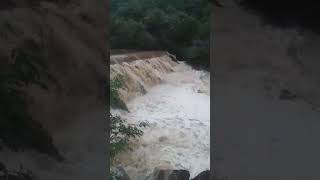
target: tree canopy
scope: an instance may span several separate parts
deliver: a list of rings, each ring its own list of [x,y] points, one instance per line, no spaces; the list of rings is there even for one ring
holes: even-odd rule
[[[209,63],[209,43],[210,29],[209,22],[210,8],[208,0],[161,0],[111,0],[110,4],[111,26],[111,33],[110,44],[112,49],[125,49],[148,50],[165,50],[175,54],[180,59],[199,66],[208,67]]]

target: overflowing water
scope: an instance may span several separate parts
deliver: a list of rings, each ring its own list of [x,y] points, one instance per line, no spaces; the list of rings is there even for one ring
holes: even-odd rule
[[[135,62],[135,65],[131,63],[126,65],[131,66],[129,73],[122,73],[123,75],[132,76],[129,85],[143,84],[146,88],[146,93],[126,102],[130,111],[129,113],[116,110],[111,110],[115,113],[118,114],[130,123],[138,123],[142,121],[148,121],[151,125],[143,129],[145,134],[138,140],[133,142],[133,149],[121,154],[117,158],[117,162],[124,167],[133,180],[139,180],[143,179],[157,167],[168,169],[182,169],[191,171],[190,172],[192,178],[201,172],[210,168],[210,83],[210,76],[208,72],[196,71],[189,66],[182,62],[176,63],[168,59],[159,58],[155,59],[151,62]],[[147,88],[145,73],[142,71],[150,71],[149,76],[154,77],[157,81]],[[132,73],[132,66],[139,64],[140,76],[136,73]],[[140,90],[132,88],[131,90],[139,91]],[[126,93],[130,89],[126,88]]]
[[[125,83],[123,88],[120,91],[120,95],[122,99],[126,102],[128,102],[132,99],[138,96],[145,94],[147,90],[156,85],[161,83],[163,76],[169,72],[173,72],[173,68],[177,63],[171,60],[170,56],[164,56],[160,57],[144,60],[139,60],[133,61],[129,63],[123,62],[125,63],[111,65],[110,69],[111,73],[111,79],[116,75],[123,75]]]

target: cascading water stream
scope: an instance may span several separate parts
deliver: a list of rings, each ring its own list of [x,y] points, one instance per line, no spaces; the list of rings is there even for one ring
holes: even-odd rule
[[[189,66],[182,62],[177,63],[173,61],[167,56],[145,60],[139,60],[128,63],[111,65],[111,76],[118,74],[122,74],[125,79],[125,86],[121,91],[121,96],[129,108],[130,112],[126,112],[118,110],[112,110],[112,113],[119,115],[130,123],[134,124],[143,121],[148,121],[151,125],[143,129],[145,134],[138,140],[133,143],[134,147],[132,151],[128,151],[117,156],[117,162],[122,165],[133,180],[139,180],[143,179],[148,175],[157,167],[164,169],[181,169],[188,170],[193,177],[205,170],[210,169],[210,76],[208,72],[194,70]]]

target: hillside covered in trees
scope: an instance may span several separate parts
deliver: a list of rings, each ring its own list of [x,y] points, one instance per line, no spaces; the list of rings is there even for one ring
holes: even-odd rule
[[[161,1],[153,0],[110,0],[110,43],[111,49],[124,49],[147,50],[165,50],[176,55],[178,59],[189,62],[189,63],[198,67],[209,67],[209,42],[210,30],[209,26],[210,12],[210,6],[208,0],[179,0],[173,1],[165,0]]]

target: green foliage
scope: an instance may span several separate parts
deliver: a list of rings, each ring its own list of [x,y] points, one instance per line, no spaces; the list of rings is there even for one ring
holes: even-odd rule
[[[209,42],[210,30],[209,25],[210,9],[209,2],[206,0],[149,0],[111,0],[111,38],[110,43],[112,49],[120,49],[161,50],[167,50],[177,55],[178,59],[181,58],[194,64],[208,64],[209,60]],[[190,52],[187,50],[192,49],[197,49]],[[201,41],[201,43],[196,43],[193,41]]]
[[[113,21],[112,20],[111,28],[112,26],[111,32],[113,35],[110,39],[113,45],[113,48],[129,48],[134,47],[137,49],[151,48],[155,46],[155,41],[151,34],[150,33],[146,31],[146,29],[145,25],[140,22],[131,19],[127,20],[121,19],[117,19]],[[145,43],[140,43],[143,42]]]
[[[143,135],[143,132],[141,128],[149,126],[148,122],[141,122],[139,125],[129,124],[123,119],[119,116],[113,115],[109,112],[110,124],[111,133],[110,136],[110,140],[111,150],[110,152],[111,162],[117,154],[127,150],[129,147],[129,142],[131,138],[135,138],[139,137]],[[121,100],[119,96],[118,91],[124,84],[124,80],[122,76],[119,75],[114,77],[114,78],[110,80],[110,94],[111,104],[110,102],[111,107],[115,108],[119,108],[128,110],[125,104]],[[111,171],[111,178],[109,179],[113,180],[117,179],[117,177],[115,173]]]
[[[148,126],[148,123],[144,122],[142,122],[138,125],[127,124],[125,120],[118,116],[115,116],[110,113],[111,127],[110,143],[111,145],[111,158],[112,158],[117,154],[124,151],[129,148],[128,147],[130,138],[135,138],[139,137],[143,135],[143,131],[140,128]]]
[[[42,153],[45,153],[58,159],[59,161],[63,159],[53,144],[53,140],[46,130],[38,122],[34,121],[28,111],[27,96],[24,92],[24,89],[30,85],[37,85],[43,88],[47,88],[43,80],[48,79],[52,79],[52,77],[45,72],[46,68],[42,58],[44,58],[42,46],[32,40],[26,40],[21,46],[11,51],[11,57],[2,57],[0,60],[1,64],[0,69],[0,128],[0,146],[4,145],[13,150],[17,151],[27,149],[32,149]]]
[[[196,58],[200,60],[204,60],[205,59],[210,55],[210,51],[206,47],[210,46],[209,45],[207,41],[198,40],[194,40],[193,43],[193,45],[186,48],[185,47],[185,52],[184,52],[188,57],[192,58]]]
[[[110,173],[110,177],[109,180],[117,180],[118,178],[117,174],[113,171],[111,169]]]
[[[117,75],[117,76],[110,80],[110,104],[112,108],[118,108],[129,111],[126,105],[121,99],[119,95],[119,94],[118,90],[124,85],[124,81],[123,76],[119,75]]]

